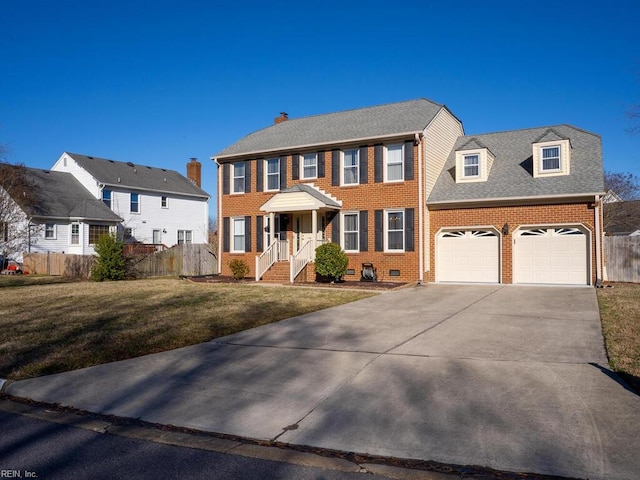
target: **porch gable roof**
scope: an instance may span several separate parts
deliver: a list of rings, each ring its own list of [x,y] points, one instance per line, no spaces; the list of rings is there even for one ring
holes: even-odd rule
[[[261,211],[272,213],[279,213],[297,211],[303,211],[325,209],[339,210],[342,206],[341,202],[332,198],[313,186],[305,184],[297,184],[283,190],[272,197],[264,204],[260,208]]]

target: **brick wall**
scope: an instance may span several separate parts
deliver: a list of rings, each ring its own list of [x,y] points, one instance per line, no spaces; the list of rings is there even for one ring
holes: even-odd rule
[[[370,144],[367,148],[368,156],[368,183],[349,186],[332,186],[332,176],[331,172],[332,156],[330,149],[325,150],[325,176],[317,179],[292,179],[292,155],[274,157],[286,158],[287,187],[301,183],[311,183],[342,202],[342,211],[359,211],[366,210],[368,214],[368,252],[348,253],[349,261],[349,268],[354,270],[356,274],[347,276],[347,281],[360,279],[361,263],[370,261],[377,268],[379,280],[417,281],[419,277],[418,258],[418,223],[419,219],[418,198],[418,147],[413,147],[414,179],[396,183],[374,182],[374,146]],[[241,258],[247,262],[251,270],[250,275],[255,275],[255,257],[260,254],[256,250],[256,218],[265,214],[259,208],[278,192],[256,192],[257,158],[245,160],[246,168],[250,168],[251,192],[242,194],[221,194],[221,217],[251,216],[252,251],[243,253],[222,253],[221,275],[230,275],[228,261],[234,258]],[[402,253],[375,252],[374,211],[391,208],[414,208],[414,251]],[[287,235],[292,245],[293,238],[293,223],[290,220]],[[326,225],[325,237],[330,240],[332,233],[332,225]],[[389,277],[389,270],[400,270],[400,276]],[[314,153],[318,151],[297,151],[296,154]],[[411,139],[407,138],[388,143],[399,143]],[[345,148],[357,148],[362,145],[352,145]],[[318,221],[319,228],[322,223],[320,217]],[[300,171],[302,171],[302,161],[300,161]],[[222,230],[222,218],[219,225]]]
[[[513,279],[513,233],[521,226],[539,225],[572,224],[581,223],[591,231],[592,253],[592,283],[596,282],[596,241],[594,233],[595,217],[595,210],[588,201],[581,203],[521,206],[474,208],[435,210],[429,212],[430,222],[430,236],[431,264],[426,277],[428,281],[435,281],[435,239],[438,232],[442,228],[482,226],[493,226],[500,232],[506,223],[509,227],[509,233],[502,236],[501,252],[502,266],[502,283],[512,283]]]

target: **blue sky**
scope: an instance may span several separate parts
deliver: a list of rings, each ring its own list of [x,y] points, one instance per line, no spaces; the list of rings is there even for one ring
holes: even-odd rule
[[[625,112],[640,101],[640,43],[636,34],[640,10],[639,0],[583,1],[470,1],[442,2],[420,1],[239,1],[152,0],[93,2],[70,0],[3,1],[0,19],[0,143],[9,147],[8,161],[47,169],[66,151],[172,169],[185,173],[187,159],[197,156],[203,164],[203,188],[214,197],[209,208],[215,213],[215,164],[208,158],[248,133],[269,126],[282,110],[292,118],[424,97],[445,105],[463,122],[466,134],[472,134],[567,123],[602,135],[605,170],[640,174],[640,136],[626,132],[632,125]]]

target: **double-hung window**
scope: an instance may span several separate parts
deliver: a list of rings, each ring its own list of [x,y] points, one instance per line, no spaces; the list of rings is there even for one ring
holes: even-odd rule
[[[232,252],[245,252],[245,218],[243,217],[232,218]]]
[[[388,145],[386,148],[385,169],[386,179],[387,182],[404,181],[404,165],[403,144],[396,144],[394,145]]]
[[[404,233],[405,226],[404,222],[405,212],[402,210],[388,210],[386,213],[386,234],[385,239],[386,241],[385,250],[391,252],[395,251],[400,252],[404,251],[405,245],[404,246],[405,232]]]
[[[343,185],[353,185],[359,183],[359,153],[358,149],[352,149],[343,151]]]
[[[266,186],[265,190],[270,191],[279,190],[280,186],[280,158],[273,158],[266,160]]]
[[[166,196],[161,196],[161,208],[168,208],[168,197]]]
[[[464,171],[463,175],[465,178],[472,177],[479,177],[479,155],[475,154],[473,155],[465,155],[463,160],[464,164]]]
[[[102,200],[107,207],[111,209],[111,200],[112,194],[111,190],[106,189],[102,189]]]
[[[560,150],[560,146],[556,145],[557,146],[541,147],[541,172],[555,171],[559,171],[561,167]]]
[[[55,239],[56,237],[56,225],[52,223],[46,223],[45,226],[45,239]]]
[[[80,243],[80,224],[76,223],[72,223],[74,224],[71,224],[71,244],[74,245],[79,245]]]
[[[357,212],[347,212],[349,213],[344,213],[342,218],[343,222],[342,229],[343,233],[342,244],[343,250],[352,252],[359,251],[359,216]]]
[[[304,154],[303,158],[302,179],[308,179],[317,178],[317,169],[318,165],[317,158],[317,153],[312,153],[310,154]]]
[[[137,193],[131,193],[130,196],[130,212],[133,213],[139,213],[139,194]]]
[[[232,193],[245,193],[245,172],[246,164],[243,162],[236,163],[232,164],[232,173],[233,183],[232,181],[233,188]]]

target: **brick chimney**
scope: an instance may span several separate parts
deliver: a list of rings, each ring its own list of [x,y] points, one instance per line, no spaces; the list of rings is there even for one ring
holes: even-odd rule
[[[279,117],[276,117],[274,120],[274,124],[278,124],[288,120],[288,114],[285,112],[281,112]]]
[[[192,181],[201,189],[201,163],[195,158],[190,158],[190,162],[187,163],[187,177]]]

